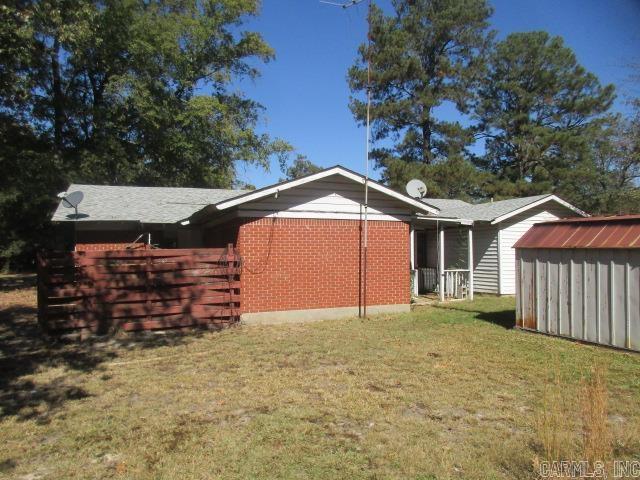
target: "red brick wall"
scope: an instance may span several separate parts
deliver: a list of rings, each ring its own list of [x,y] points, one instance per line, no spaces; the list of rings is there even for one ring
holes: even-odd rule
[[[256,312],[358,306],[359,293],[361,222],[354,220],[284,219],[263,218],[237,220],[228,224],[211,228],[205,235],[205,246],[224,246],[229,242],[235,243],[243,259],[242,288],[243,312]],[[367,305],[406,304],[410,302],[409,258],[409,225],[403,222],[381,221],[369,221],[368,287]]]

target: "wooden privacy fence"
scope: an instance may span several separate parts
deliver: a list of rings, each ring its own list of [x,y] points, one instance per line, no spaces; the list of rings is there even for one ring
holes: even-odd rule
[[[38,315],[41,326],[48,332],[65,332],[82,329],[97,333],[108,333],[121,329],[127,331],[163,329],[199,326],[219,328],[238,321],[240,313],[240,257],[230,244],[228,248],[131,250],[52,252],[38,255]]]

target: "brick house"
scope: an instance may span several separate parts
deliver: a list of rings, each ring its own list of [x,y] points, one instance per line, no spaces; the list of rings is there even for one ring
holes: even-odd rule
[[[130,248],[146,242],[166,248],[221,247],[233,242],[243,259],[241,281],[243,320],[255,322],[356,315],[363,306],[363,209],[364,177],[344,168],[334,167],[314,175],[253,191],[71,185],[69,189],[83,191],[85,198],[76,217],[60,205],[52,220],[71,229],[66,240],[77,249]],[[426,216],[435,215],[438,211],[433,207],[370,180],[369,185],[367,279],[366,299],[369,313],[408,311],[411,297],[410,280],[410,225],[412,216],[418,212]]]
[[[494,250],[484,237],[494,213],[506,218],[524,214],[522,221],[530,221],[529,208],[534,216],[551,203],[560,216],[578,211],[553,195],[478,205],[452,200],[411,198],[374,181],[368,180],[368,249],[365,275],[363,230],[364,222],[364,177],[339,165],[308,176],[252,191],[207,189],[71,185],[69,190],[81,190],[86,197],[75,216],[60,204],[52,220],[66,230],[66,243],[76,249],[140,248],[146,244],[168,248],[223,247],[233,243],[244,260],[241,278],[243,321],[259,323],[356,315],[365,305],[365,283],[367,313],[408,311],[412,295],[436,290],[441,300],[474,296],[474,277],[484,286],[488,259]],[[480,233],[477,239],[472,238],[474,228]],[[476,266],[481,276],[473,274]],[[474,249],[480,254],[474,258]]]

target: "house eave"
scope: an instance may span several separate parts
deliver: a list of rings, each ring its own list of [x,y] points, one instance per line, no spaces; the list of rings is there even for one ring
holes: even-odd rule
[[[366,178],[359,174],[339,166],[335,166],[314,174],[274,185],[227,200],[218,203],[212,206],[217,210],[222,211],[237,206],[241,204],[256,200],[302,185],[334,175],[338,175],[364,185]],[[375,181],[370,179],[366,182],[371,189],[383,193],[414,207],[416,210],[426,212],[430,214],[437,214],[440,210],[423,202],[412,198],[395,191]]]
[[[454,217],[427,216],[421,215],[414,215],[412,220],[418,221],[437,222],[457,224],[471,226],[474,224],[474,220],[469,219]]]
[[[588,214],[555,195],[550,195],[505,214],[495,218],[496,219],[491,220],[491,224],[494,225],[502,222],[514,216],[541,205],[550,201],[554,201],[579,215],[583,217],[588,217]]]

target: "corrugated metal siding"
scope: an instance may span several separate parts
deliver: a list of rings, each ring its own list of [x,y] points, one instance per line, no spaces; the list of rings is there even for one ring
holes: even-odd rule
[[[501,263],[500,294],[514,295],[516,292],[516,281],[515,252],[514,245],[534,224],[554,220],[574,214],[574,212],[554,202],[550,202],[517,215],[499,224],[501,231],[500,239],[501,243],[500,247]]]
[[[473,229],[474,261],[474,292],[483,293],[498,293],[498,246],[497,237],[498,227],[490,225],[476,225]]]
[[[517,249],[518,278],[517,305],[517,326],[557,335],[618,347],[640,350],[640,249]]]

